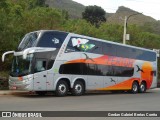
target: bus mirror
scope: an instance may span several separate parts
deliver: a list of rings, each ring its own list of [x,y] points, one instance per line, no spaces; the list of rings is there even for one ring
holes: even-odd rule
[[[9,52],[5,52],[2,56],[2,62],[4,62],[5,58],[6,55],[9,54],[16,52],[14,51],[7,51]]]
[[[26,59],[27,55],[28,54],[23,54],[23,59]]]
[[[24,50],[23,53],[23,59],[26,59],[27,57],[27,55],[31,49],[34,49],[34,46],[33,48],[29,48]]]

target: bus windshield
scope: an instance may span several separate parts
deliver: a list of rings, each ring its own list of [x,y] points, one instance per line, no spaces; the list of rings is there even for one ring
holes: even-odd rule
[[[28,48],[35,47],[43,47],[52,48],[56,48],[60,49],[62,44],[67,36],[69,34],[65,32],[55,31],[35,31],[37,32],[32,32],[25,35],[18,47],[18,51],[22,51]]]
[[[22,40],[22,41],[19,46],[18,49],[19,51],[20,49],[20,51],[25,49],[28,48],[35,46],[37,38],[38,38],[39,33],[37,32],[32,32],[34,33],[30,33],[26,34]]]
[[[15,56],[12,63],[12,67],[10,75],[14,77],[18,77],[30,74],[31,72],[31,68],[32,64],[33,54],[27,55],[27,58],[25,59],[23,59],[23,56]]]
[[[59,49],[64,41],[68,34],[68,33],[56,31],[46,31],[42,33],[36,45],[36,47],[45,47],[54,48],[58,48]]]

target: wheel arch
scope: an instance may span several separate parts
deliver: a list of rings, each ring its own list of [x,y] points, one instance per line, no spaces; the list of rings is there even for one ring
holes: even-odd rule
[[[146,80],[142,80],[140,83],[140,84],[144,82],[147,88],[147,84]]]
[[[69,78],[67,77],[62,77],[56,80],[53,88],[54,88],[55,91],[56,89],[57,83],[60,81],[65,81],[68,85],[69,88],[71,88],[71,83]]]
[[[139,86],[140,84],[139,80],[136,79],[132,81],[132,85],[134,82],[138,82],[137,83]]]

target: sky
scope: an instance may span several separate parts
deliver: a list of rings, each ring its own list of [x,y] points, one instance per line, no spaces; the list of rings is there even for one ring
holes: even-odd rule
[[[160,20],[160,1],[158,0],[73,0],[86,6],[90,5],[94,5],[101,6],[106,12],[111,13],[115,13],[119,6],[124,6],[136,11],[142,13],[147,16],[150,16],[157,20]]]

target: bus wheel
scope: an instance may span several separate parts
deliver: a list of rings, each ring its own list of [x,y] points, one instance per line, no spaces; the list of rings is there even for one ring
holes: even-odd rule
[[[37,94],[40,96],[45,96],[47,92],[45,91],[36,91],[36,95]]]
[[[55,96],[63,97],[61,96],[66,96],[68,92],[68,84],[64,81],[59,81],[57,84],[55,94],[57,95]]]
[[[132,86],[131,93],[135,94],[139,92],[138,91],[139,86],[137,82],[133,82]]]
[[[76,96],[80,96],[84,94],[85,89],[84,88],[84,84],[80,81],[76,81],[71,91],[72,93],[72,95]]]
[[[142,82],[140,86],[139,87],[139,92],[141,93],[145,93],[146,91],[146,86],[145,82]]]

